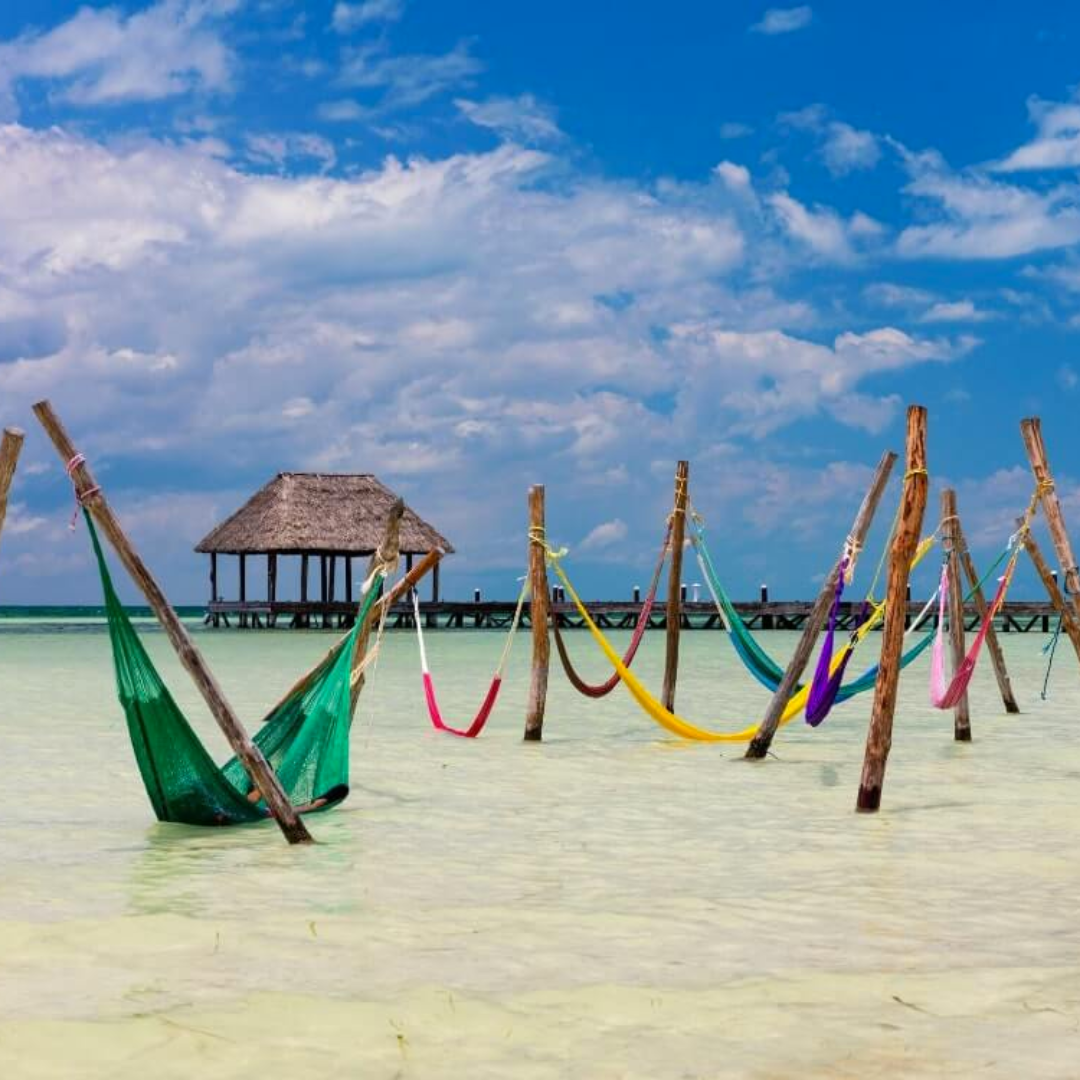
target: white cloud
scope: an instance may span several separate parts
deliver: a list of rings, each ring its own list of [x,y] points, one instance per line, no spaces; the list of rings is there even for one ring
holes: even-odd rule
[[[904,190],[924,203],[930,217],[936,209],[936,221],[906,227],[897,238],[897,253],[908,258],[999,259],[1068,246],[1080,242],[1080,187],[1065,184],[1042,192],[999,181],[977,171],[954,173],[936,153],[912,154],[899,146],[911,179]]]
[[[390,54],[383,42],[375,42],[347,51],[338,78],[339,84],[346,87],[381,91],[381,96],[371,111],[375,113],[411,108],[448,91],[469,85],[484,66],[472,55],[466,43],[460,43],[447,53],[434,55],[420,54]]]
[[[993,167],[999,172],[1018,172],[1034,170],[1050,170],[1080,167],[1080,101],[1050,102],[1034,97],[1028,101],[1029,116],[1037,129],[1037,135],[1033,140],[1018,148]]]
[[[834,176],[842,176],[854,171],[873,168],[879,162],[881,154],[877,137],[871,132],[857,129],[843,122],[833,122],[828,125],[822,149],[822,155],[827,168]]]
[[[884,307],[899,308],[922,306],[930,303],[935,299],[934,294],[927,290],[910,286],[903,286],[885,282],[871,284],[863,289],[863,295],[870,302]]]
[[[338,1],[333,8],[331,25],[335,32],[342,34],[349,34],[366,25],[398,21],[404,13],[405,0],[365,0],[359,3],[348,3]]]
[[[235,59],[213,23],[237,5],[229,2],[209,3],[193,0],[161,0],[157,4],[126,17],[116,8],[81,8],[70,20],[45,33],[31,32],[0,46],[0,119],[17,115],[15,91],[21,80],[40,80],[53,85],[59,98],[83,106],[159,100],[194,91],[227,91]]]
[[[337,156],[333,144],[321,136],[310,133],[278,133],[274,134],[248,135],[246,141],[248,159],[259,164],[271,165],[283,172],[291,160],[316,160],[324,172],[335,167]]]
[[[808,5],[801,5],[790,8],[771,8],[767,10],[761,20],[750,27],[750,31],[766,35],[776,35],[790,33],[804,28],[812,22],[812,8]]]
[[[856,249],[858,241],[872,241],[883,234],[883,226],[859,211],[846,221],[835,211],[827,207],[808,208],[788,194],[781,192],[768,197],[766,201],[775,213],[784,231],[816,254],[829,261],[848,262],[856,256]]]
[[[920,322],[927,323],[984,322],[995,317],[993,313],[978,309],[970,299],[952,302],[936,302],[920,316]]]
[[[719,130],[720,139],[729,140],[743,138],[753,134],[754,128],[748,124],[742,122],[732,121],[728,121],[721,124]]]
[[[492,130],[502,138],[532,144],[556,141],[563,136],[555,120],[553,110],[530,94],[524,94],[517,97],[495,96],[480,102],[457,98],[455,104],[463,115],[474,124]]]
[[[583,539],[578,546],[578,550],[583,552],[605,550],[625,540],[629,531],[625,522],[618,517],[600,524],[593,528]]]
[[[728,161],[722,161],[714,168],[714,172],[729,189],[736,192],[744,192],[752,190],[750,170],[744,166]]]

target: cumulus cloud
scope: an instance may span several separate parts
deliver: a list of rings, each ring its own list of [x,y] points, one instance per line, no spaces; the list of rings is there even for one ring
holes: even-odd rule
[[[625,522],[620,519],[616,518],[595,526],[582,540],[578,546],[579,550],[583,552],[594,552],[608,549],[626,539],[629,530]]]
[[[377,41],[346,51],[337,79],[338,84],[344,87],[377,91],[379,98],[367,111],[374,113],[405,109],[419,105],[439,95],[468,85],[483,69],[483,65],[472,53],[467,43],[460,43],[448,52],[439,54],[398,54],[389,52],[385,43]]]
[[[872,242],[884,234],[884,226],[859,211],[846,219],[830,207],[809,208],[785,192],[770,195],[766,200],[786,233],[811,251],[825,259],[840,262],[852,261],[861,243]]]
[[[1035,138],[1012,152],[993,167],[1000,172],[1017,172],[1080,167],[1080,102],[1075,100],[1066,102],[1053,102],[1034,97],[1028,101],[1029,115],[1037,130]]]
[[[875,168],[881,157],[881,140],[872,132],[856,128],[845,122],[829,118],[829,110],[818,102],[795,111],[782,113],[777,117],[781,128],[790,128],[812,133],[818,137],[821,159],[831,174],[840,177],[855,171]]]
[[[80,106],[113,105],[136,101],[154,101],[194,91],[225,91],[230,85],[235,56],[223,41],[216,21],[236,8],[240,0],[160,0],[158,4],[126,16],[119,9],[82,7],[71,19],[44,33],[30,32],[0,46],[0,119],[17,116],[16,89],[21,81],[37,80],[49,84],[59,98]]]
[[[812,8],[808,5],[802,5],[790,8],[768,8],[761,20],[750,27],[751,32],[772,36],[794,32],[804,28],[810,24],[813,17]]]
[[[920,321],[924,323],[983,322],[995,317],[993,313],[979,309],[970,299],[950,302],[936,302],[920,316]]]

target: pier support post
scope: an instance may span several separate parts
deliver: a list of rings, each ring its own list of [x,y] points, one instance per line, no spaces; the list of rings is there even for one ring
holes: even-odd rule
[[[16,428],[8,428],[4,430],[2,440],[0,440],[0,532],[2,532],[7,510],[8,498],[18,460],[23,444],[25,436],[21,430]]]
[[[991,659],[995,676],[1006,713],[1017,714],[1020,710],[1013,691],[1005,662],[1004,654],[995,629],[991,623],[986,636],[986,646]],[[975,567],[968,549],[960,518],[956,516],[953,523],[954,531],[954,544],[959,556],[961,566],[973,592],[973,599],[981,622],[986,622],[988,615],[988,607]]]
[[[689,461],[680,460],[676,469],[671,527],[669,576],[666,606],[666,642],[665,665],[662,689],[662,702],[667,710],[674,711],[674,705],[678,671],[682,606],[681,601],[682,563],[685,540],[685,528],[688,493]]]
[[[262,793],[278,826],[290,843],[310,842],[312,838],[282,788],[278,778],[235,714],[184,626],[169,603],[160,587],[132,545],[85,462],[73,465],[79,458],[76,448],[48,401],[40,401],[32,407],[65,464],[69,466],[78,498],[95,520],[153,610],[183,665],[190,675],[226,738],[255,785]]]
[[[949,587],[949,633],[953,667],[955,673],[963,663],[965,652],[964,602],[959,549],[960,543],[958,526],[956,494],[952,488],[946,488],[941,493],[941,519],[942,541],[947,553],[947,571]],[[954,708],[954,740],[961,742],[971,742],[970,711],[966,690]]]
[[[546,564],[545,489],[543,485],[535,485],[528,490],[529,520],[528,560],[531,596],[530,608],[533,649],[531,674],[524,733],[525,741],[541,741],[550,663],[549,612],[549,591]]]
[[[807,666],[817,638],[821,631],[834,597],[842,560],[847,552],[855,554],[862,548],[898,455],[887,450],[881,458],[853,522],[851,531],[810,612],[795,651],[773,695],[761,724],[746,752],[745,757],[752,760],[764,758],[769,750],[783,712]]]
[[[1062,620],[1063,630],[1069,638],[1080,662],[1080,625],[1075,618],[1072,610],[1066,602],[1059,588],[1056,571],[1051,570],[1039,546],[1030,532],[1025,537],[1025,547],[1046,590],[1051,603]],[[1017,519],[1017,526],[1021,523],[1022,519]]]
[[[906,462],[900,515],[889,558],[885,614],[879,667],[856,808],[861,812],[876,812],[880,806],[888,755],[890,750],[906,615],[906,598],[911,562],[916,550],[926,505],[928,489],[926,445],[926,409],[920,406],[909,406],[907,413]]]

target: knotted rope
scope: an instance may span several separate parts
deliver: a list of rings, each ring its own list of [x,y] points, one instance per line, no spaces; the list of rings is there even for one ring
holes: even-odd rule
[[[80,492],[75,477],[75,471],[87,461],[83,453],[77,453],[66,463],[65,470],[67,475],[73,486],[75,505],[69,525],[69,529],[73,532],[76,527],[79,510],[85,508],[89,499],[101,492],[100,485],[93,485],[84,491]]]

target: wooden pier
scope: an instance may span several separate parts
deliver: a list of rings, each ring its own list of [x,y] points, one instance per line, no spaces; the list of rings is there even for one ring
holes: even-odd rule
[[[355,605],[344,602],[218,601],[207,604],[206,622],[225,626],[327,628],[346,628],[355,613]],[[505,629],[511,624],[516,600],[476,600],[423,602],[420,607],[425,629]],[[744,623],[752,630],[802,631],[814,607],[811,601],[753,601],[738,602],[734,605]],[[1052,632],[1057,622],[1056,612],[1049,602],[1016,600],[1005,602],[994,625],[1002,633]],[[639,601],[590,601],[586,606],[599,627],[608,630],[634,630],[642,607]],[[712,602],[687,600],[681,605],[681,628],[685,630],[724,630],[722,621]],[[557,592],[549,608],[563,630],[583,628],[578,611]],[[414,617],[411,603],[397,603],[391,610],[387,624],[393,628],[413,627]],[[862,610],[861,601],[842,604],[838,628],[845,633],[855,628]],[[667,630],[666,610],[657,605],[649,616],[649,630]],[[974,603],[965,607],[966,630],[970,632],[979,625],[979,615]],[[925,602],[910,602],[907,608],[909,624],[922,612]],[[527,606],[520,625],[530,627],[530,614]],[[923,623],[929,626],[936,617],[936,612]]]

